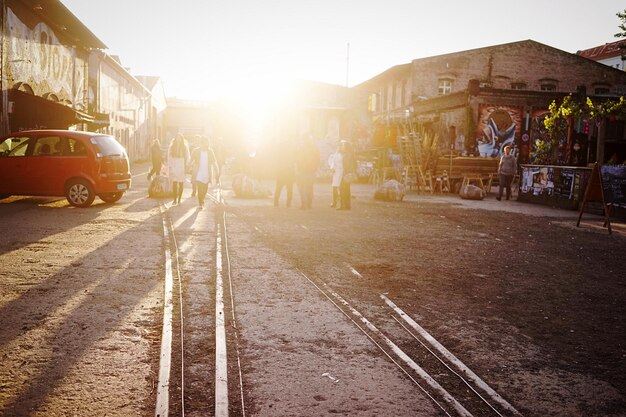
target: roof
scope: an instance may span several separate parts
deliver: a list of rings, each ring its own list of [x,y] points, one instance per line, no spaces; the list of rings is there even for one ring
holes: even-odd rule
[[[578,51],[577,54],[583,57],[594,60],[596,61],[614,57],[622,56],[623,51],[622,47],[626,47],[626,40],[620,40],[615,42],[609,43],[584,50]]]
[[[153,89],[157,84],[160,80],[159,76],[136,75],[135,78],[139,80],[148,90],[152,91]]]
[[[410,63],[406,63],[404,64],[400,64],[393,66],[369,79],[362,82],[353,88],[360,88],[368,85],[377,81],[387,79],[388,77],[401,76],[410,72],[412,64]]]
[[[57,30],[61,30],[65,35],[80,45],[91,48],[107,49],[107,46],[98,38],[68,9],[58,0],[21,0],[23,4],[31,9],[35,13]]]

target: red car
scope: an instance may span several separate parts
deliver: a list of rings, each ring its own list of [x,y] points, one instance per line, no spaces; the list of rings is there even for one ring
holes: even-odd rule
[[[88,132],[60,130],[33,130],[14,133],[0,138],[0,199],[12,195],[65,196],[72,206],[89,207],[97,196],[107,203],[117,202],[130,187],[131,181],[128,157],[124,147],[111,136],[103,134]]]

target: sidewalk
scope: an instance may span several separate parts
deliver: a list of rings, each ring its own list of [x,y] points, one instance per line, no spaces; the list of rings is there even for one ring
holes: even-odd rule
[[[512,200],[497,201],[495,192],[491,192],[484,200],[470,200],[462,199],[458,194],[441,194],[419,193],[415,191],[408,191],[403,200],[416,203],[456,205],[461,209],[476,209],[494,211],[500,211],[566,220],[575,226],[579,215],[579,210],[570,210],[517,201],[515,192]],[[364,183],[356,183],[351,186],[352,197],[356,199],[356,204],[360,200],[364,201],[373,199],[375,188],[374,184]],[[601,230],[606,230],[602,225],[604,217],[584,212],[581,226],[597,228]],[[331,188],[329,183],[315,183],[315,189],[316,199],[331,199]],[[231,175],[225,174],[222,178],[222,187],[225,192],[224,196],[228,199],[236,198],[231,190],[232,180]],[[150,167],[146,161],[132,164],[131,169],[134,177],[138,175],[146,175]],[[611,217],[611,224],[614,232],[626,235],[626,223]],[[266,179],[260,182],[273,194],[275,181]],[[297,186],[294,186],[294,198],[297,202],[299,198]],[[240,200],[240,203],[253,204],[254,200],[246,201]],[[271,197],[267,197],[267,202],[271,205]],[[190,184],[186,184],[186,188],[191,189]]]
[[[480,209],[484,210],[512,212],[544,217],[571,218],[577,219],[579,214],[578,210],[568,210],[541,205],[522,202],[517,202],[515,193],[511,200],[496,201],[496,193],[492,192],[482,200],[469,200],[463,199],[457,194],[442,193],[437,194],[423,193],[419,193],[415,191],[408,191],[403,200],[419,203],[438,204],[448,204],[457,205],[461,208]],[[354,184],[351,192],[359,198],[373,198],[375,187],[371,184]],[[602,217],[584,213],[584,218],[589,219],[593,217],[598,220]]]

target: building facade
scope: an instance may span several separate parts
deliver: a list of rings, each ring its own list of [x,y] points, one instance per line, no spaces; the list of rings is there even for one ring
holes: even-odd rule
[[[88,124],[89,129],[114,136],[126,149],[131,161],[144,160],[148,158],[151,141],[150,131],[151,103],[151,94],[141,82],[131,75],[129,71],[123,67],[118,57],[110,56],[99,50],[91,51],[89,63],[89,112],[94,115],[94,123]]]
[[[578,50],[577,55],[596,61],[603,64],[623,71],[626,69],[625,65],[626,57],[626,40],[622,40],[614,42],[579,51]]]
[[[88,99],[88,72],[89,50],[107,47],[58,1],[44,2],[7,0],[2,2],[2,20],[0,66],[0,88],[2,96],[0,100],[0,130],[4,133],[32,128],[63,128],[81,126],[94,118],[87,113]]]
[[[441,148],[459,154],[493,157],[500,154],[504,145],[511,144],[515,146],[522,162],[540,162],[542,144],[550,139],[542,124],[551,103],[571,93],[597,100],[622,96],[626,90],[626,73],[579,56],[530,40],[523,41],[413,60],[408,70],[405,66],[396,67],[354,88],[356,100],[362,110],[366,109],[373,95],[380,95],[380,85],[407,85],[410,92],[410,101],[404,105],[398,100],[383,100],[381,105],[370,110],[374,140],[376,141],[376,124],[386,124],[419,125],[437,134]],[[553,152],[553,164],[585,164],[596,160],[603,161],[613,140],[621,144],[624,140],[624,130],[618,121],[601,121],[582,120],[577,122],[569,143],[564,143],[567,138],[558,138],[560,149]],[[397,135],[403,134],[402,129],[394,129]]]
[[[1,5],[2,19],[0,65],[0,133],[4,134],[27,129],[49,128],[60,129],[89,130],[110,134],[123,144],[132,160],[147,158],[150,139],[155,133],[151,128],[156,128],[150,121],[160,108],[160,104],[153,105],[151,92],[147,89],[123,67],[117,58],[104,53],[106,46],[58,0],[39,1],[31,0],[4,0]]]

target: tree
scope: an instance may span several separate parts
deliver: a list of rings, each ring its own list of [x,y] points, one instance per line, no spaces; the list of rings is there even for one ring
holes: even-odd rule
[[[620,12],[616,13],[616,14],[621,21],[622,23],[618,26],[621,31],[621,32],[615,34],[614,36],[617,38],[626,38],[626,9],[622,12]]]

